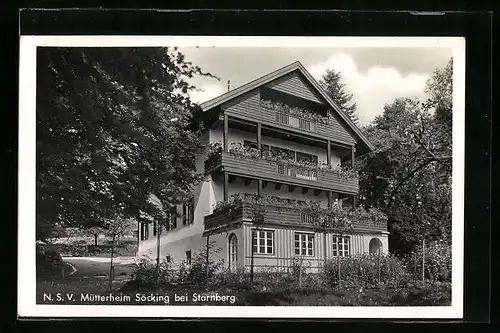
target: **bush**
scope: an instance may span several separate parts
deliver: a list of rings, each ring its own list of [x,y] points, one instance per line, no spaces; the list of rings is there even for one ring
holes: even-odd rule
[[[62,263],[62,258],[60,254],[56,249],[56,248],[47,243],[37,242],[36,247],[36,262],[37,268],[42,269],[48,269],[52,268],[57,267]]]
[[[431,281],[451,281],[451,244],[448,242],[440,241],[436,241],[425,246],[425,279]],[[421,279],[422,269],[422,247],[418,246],[412,253],[405,257],[405,262],[409,272],[410,272],[415,279]]]
[[[405,286],[409,282],[410,278],[403,263],[397,258],[391,255],[382,254],[380,260],[380,281],[378,281],[378,255],[363,254],[354,256],[346,257],[340,259],[340,278],[341,286],[347,289],[356,288],[367,288],[382,285],[393,288]],[[339,286],[339,275],[338,271],[339,259],[331,259],[326,262],[322,274],[325,283],[330,286]]]
[[[139,260],[138,264],[135,268],[132,274],[131,279],[136,282],[138,287],[156,287],[170,285],[176,282],[176,275],[175,271],[173,267],[170,263],[165,260],[160,260],[159,275],[159,279],[157,279],[157,260],[146,256]]]
[[[250,280],[249,272],[246,271],[244,267],[238,266],[234,272],[228,269],[224,269],[215,274],[214,285],[216,287],[222,287],[230,289],[248,289]]]

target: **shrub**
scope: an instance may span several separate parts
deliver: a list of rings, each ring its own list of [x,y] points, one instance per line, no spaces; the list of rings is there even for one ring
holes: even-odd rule
[[[215,287],[224,287],[230,289],[247,289],[249,285],[250,279],[249,272],[246,271],[244,267],[238,266],[234,272],[228,269],[224,269],[216,273],[213,283]]]
[[[425,246],[425,279],[432,281],[451,281],[451,245],[449,242],[441,241],[435,241]],[[412,253],[405,257],[405,262],[410,272],[415,279],[421,279],[422,269],[422,247],[418,246]]]
[[[198,251],[195,255],[190,266],[187,267],[185,276],[188,282],[195,286],[206,286],[204,287],[213,286],[216,282],[216,274],[222,267],[223,263],[221,260],[217,261],[211,260],[209,256],[208,262],[206,256],[206,247],[205,249]],[[216,250],[212,250],[216,253],[220,252],[220,248]]]
[[[175,283],[176,279],[176,273],[172,265],[168,261],[164,260],[160,260],[159,275],[159,279],[157,279],[157,263],[155,259],[145,256],[140,259],[138,264],[135,268],[132,274],[131,279],[136,282],[138,287],[155,287],[169,285]]]
[[[37,267],[42,269],[51,268],[59,266],[62,262],[62,258],[60,254],[55,247],[51,246],[50,244],[38,242],[36,245],[36,263]]]
[[[341,258],[340,261],[340,278],[341,286],[348,289],[355,288],[367,288],[382,285],[393,288],[405,286],[409,282],[410,278],[403,263],[397,258],[391,255],[382,254],[380,260],[380,281],[378,281],[378,256],[365,254]],[[322,274],[325,283],[330,286],[339,286],[339,276],[338,271],[339,259],[331,259],[326,262]]]

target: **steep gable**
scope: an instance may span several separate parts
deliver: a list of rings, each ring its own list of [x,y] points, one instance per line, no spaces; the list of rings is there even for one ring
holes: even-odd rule
[[[278,78],[272,81],[265,85],[266,87],[309,100],[322,104],[326,104],[324,99],[320,95],[317,91],[298,70],[292,72]]]

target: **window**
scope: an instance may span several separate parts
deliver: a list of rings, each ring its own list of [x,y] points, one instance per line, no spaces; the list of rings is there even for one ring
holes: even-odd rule
[[[235,234],[234,233],[230,235],[229,240],[229,266],[230,270],[234,272],[236,270],[237,264],[237,238]]]
[[[187,265],[191,265],[191,250],[189,250],[185,252],[185,260]]]
[[[273,254],[274,242],[274,231],[266,230],[253,230],[252,247],[253,253],[262,254]]]
[[[339,256],[344,257],[349,255],[349,238],[347,237],[341,237],[333,236],[333,256],[335,257]]]
[[[314,235],[312,234],[299,233],[295,233],[295,255],[309,256],[313,256],[313,250],[314,244],[313,246]]]
[[[319,156],[306,153],[301,152],[297,152],[297,161],[302,162],[307,162],[317,164],[318,162],[318,157]]]
[[[141,222],[141,240],[147,240],[149,237],[149,227],[147,223]]]
[[[169,230],[171,230],[177,228],[177,207],[173,207],[171,211],[169,213]]]
[[[184,204],[183,207],[183,225],[188,225],[193,223],[194,221],[194,200],[192,199],[188,204]]]
[[[244,147],[257,149],[257,144],[256,142],[248,141],[249,140],[244,140]]]
[[[295,152],[292,150],[271,146],[271,153],[276,156],[284,156],[293,159],[295,158]]]
[[[171,255],[167,255],[166,257],[166,261],[167,263],[171,263],[172,259]]]

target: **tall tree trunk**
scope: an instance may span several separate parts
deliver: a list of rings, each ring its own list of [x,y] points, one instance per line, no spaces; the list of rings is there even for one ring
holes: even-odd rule
[[[109,291],[113,290],[112,289],[112,284],[114,277],[114,273],[113,260],[114,254],[115,240],[116,236],[113,236],[112,238],[111,251],[110,268],[109,275]]]
[[[96,248],[98,244],[98,234],[94,234],[94,244]]]
[[[209,238],[211,236],[207,235],[207,239],[206,246],[207,247],[206,252],[206,284],[208,284],[209,276],[209,249],[210,251]],[[231,262],[231,257],[230,259],[230,264]],[[229,246],[231,246],[230,243]]]
[[[156,285],[159,286],[160,282],[160,250],[161,246],[160,241],[160,225],[158,222],[156,225],[157,242],[157,246],[156,271]]]

